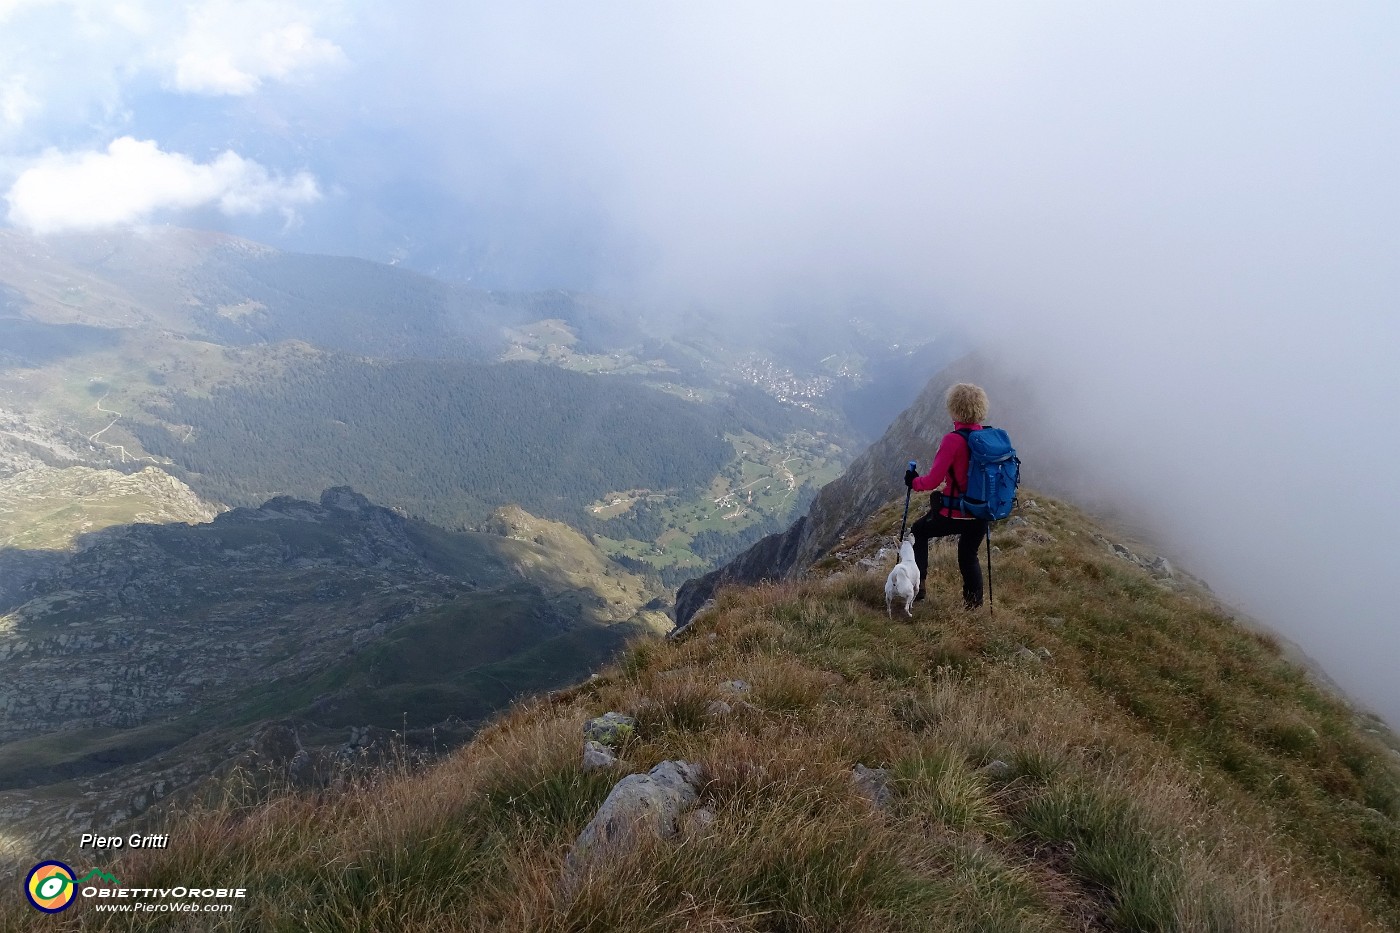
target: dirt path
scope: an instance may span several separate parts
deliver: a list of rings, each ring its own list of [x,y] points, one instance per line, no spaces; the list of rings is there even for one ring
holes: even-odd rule
[[[111,422],[100,430],[89,436],[88,441],[99,444],[109,449],[114,449],[120,452],[121,462],[125,463],[129,460],[133,462],[144,461],[159,465],[159,461],[149,457],[138,457],[128,454],[124,446],[103,441],[99,441],[98,437],[116,424],[122,417],[121,413],[113,410],[105,409],[102,405],[110,393],[104,393],[101,399],[97,400],[95,407],[100,412],[114,416]]]

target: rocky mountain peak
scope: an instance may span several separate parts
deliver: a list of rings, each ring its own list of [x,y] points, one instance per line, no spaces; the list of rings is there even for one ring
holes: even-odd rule
[[[328,509],[335,509],[343,511],[356,512],[371,508],[372,504],[369,499],[348,486],[339,486],[326,489],[321,495],[320,500],[321,506]]]

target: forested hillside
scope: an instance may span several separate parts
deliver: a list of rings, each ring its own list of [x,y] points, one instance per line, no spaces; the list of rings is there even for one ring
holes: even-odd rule
[[[473,525],[497,505],[514,501],[586,532],[612,557],[675,584],[781,527],[845,464],[860,438],[884,426],[885,412],[905,399],[911,345],[890,346],[885,331],[830,309],[794,307],[791,326],[757,327],[738,316],[699,312],[673,316],[605,296],[561,290],[493,292],[435,280],[395,266],[346,257],[299,255],[208,232],[163,228],[146,236],[92,235],[40,241],[10,232],[0,237],[0,402],[11,423],[55,426],[42,432],[49,448],[65,430],[78,453],[63,460],[108,469],[131,463],[169,467],[211,499],[249,506],[277,494],[315,495],[328,485],[351,484],[392,505],[452,527]],[[528,379],[453,366],[538,363],[556,371]],[[917,355],[931,367],[950,350],[942,339]],[[578,406],[581,417],[565,424],[557,410]],[[318,368],[315,359],[342,354],[355,357]],[[408,360],[431,361],[427,369],[395,368]]]
[[[445,356],[487,359],[501,348],[501,326],[534,319],[530,301],[497,297],[482,291],[453,285],[378,263],[348,257],[312,256],[226,249],[212,251],[207,260],[187,273],[186,285],[201,310],[195,314],[198,324],[219,342],[233,344],[301,339],[323,348],[383,356]]]
[[[225,388],[207,397],[177,397],[157,415],[184,430],[140,425],[132,427],[148,451],[176,462],[182,477],[206,496],[236,505],[251,505],[277,494],[309,496],[329,486],[352,485],[374,498],[451,528],[476,522],[495,506],[513,502],[546,517],[577,520],[583,505],[613,490],[637,488],[695,490],[707,483],[734,453],[723,434],[734,412],[688,402],[628,379],[591,377],[547,366],[420,361],[381,363],[331,359],[281,373],[254,386]]]

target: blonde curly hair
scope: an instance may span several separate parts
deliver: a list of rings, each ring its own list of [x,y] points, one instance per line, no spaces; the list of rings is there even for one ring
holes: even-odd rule
[[[989,402],[985,391],[977,385],[966,383],[961,383],[953,386],[948,390],[946,398],[947,409],[950,415],[955,421],[972,424],[980,424],[987,415]]]

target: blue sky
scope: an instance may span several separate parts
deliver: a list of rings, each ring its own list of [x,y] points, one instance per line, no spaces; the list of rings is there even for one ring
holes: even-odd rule
[[[588,287],[626,296],[660,316],[700,305],[752,323],[797,293],[838,306],[855,299],[897,309],[891,342],[920,320],[973,332],[1041,387],[1048,422],[1082,458],[1086,480],[1132,503],[1215,588],[1300,643],[1350,688],[1400,724],[1400,628],[1390,573],[1399,556],[1400,490],[1390,475],[1400,439],[1400,7],[1392,2],[591,3],[516,3],[0,0],[0,185],[8,224],[43,232],[168,222],[217,227],[291,249],[364,255],[491,287]]]

